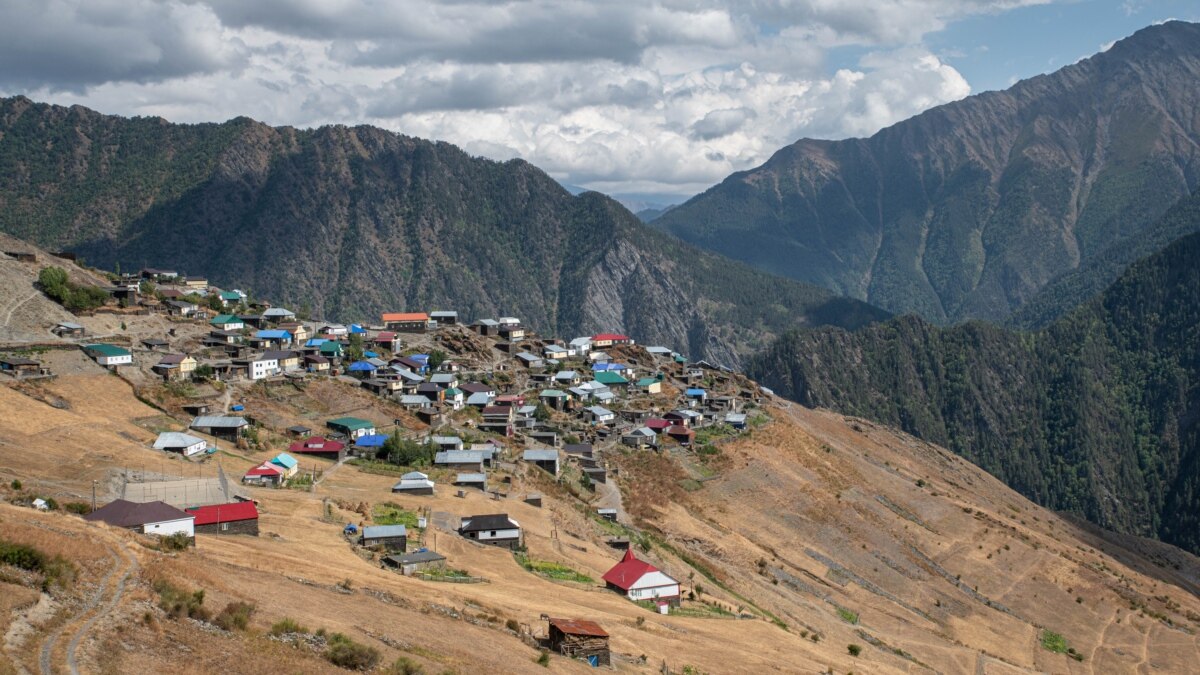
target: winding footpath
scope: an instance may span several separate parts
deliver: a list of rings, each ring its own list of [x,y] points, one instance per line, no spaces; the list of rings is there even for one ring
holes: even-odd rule
[[[50,675],[54,672],[53,663],[54,652],[60,638],[69,631],[71,635],[66,648],[66,661],[68,670],[74,675],[79,672],[77,661],[77,650],[83,639],[99,620],[108,615],[122,600],[128,580],[139,567],[138,561],[132,553],[122,545],[123,550],[120,556],[116,550],[110,550],[112,565],[101,581],[95,593],[73,618],[48,636],[41,648],[39,659],[39,669],[42,675]],[[121,575],[114,585],[112,581],[119,571]],[[87,614],[92,614],[89,619],[83,620]],[[126,560],[128,564],[122,564],[122,557]]]

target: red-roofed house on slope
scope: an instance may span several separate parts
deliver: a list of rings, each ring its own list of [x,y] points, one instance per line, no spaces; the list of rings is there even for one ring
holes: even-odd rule
[[[244,534],[254,536],[259,536],[258,519],[258,510],[253,502],[247,501],[188,508],[186,511],[195,517],[194,530],[196,534]]]
[[[610,333],[602,333],[591,337],[592,342],[591,344],[593,348],[603,348],[618,345],[631,345],[635,342],[628,336],[622,334]]]
[[[632,601],[655,601],[661,608],[667,605],[679,607],[680,598],[680,584],[651,564],[636,558],[630,549],[617,565],[604,574],[602,578],[608,588],[620,592]]]
[[[242,482],[246,484],[257,485],[268,485],[277,486],[282,484],[284,479],[284,469],[267,462],[246,472],[243,477]]]
[[[303,454],[324,457],[336,461],[340,461],[346,457],[346,447],[344,443],[319,436],[313,436],[302,441],[291,444],[288,451],[295,454]]]

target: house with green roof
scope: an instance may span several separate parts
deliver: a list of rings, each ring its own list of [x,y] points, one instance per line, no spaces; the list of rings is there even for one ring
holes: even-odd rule
[[[341,358],[344,352],[342,344],[340,342],[333,340],[329,340],[320,344],[318,348],[321,356],[328,358]]]
[[[102,343],[83,345],[84,352],[102,366],[113,366],[128,365],[132,364],[132,356],[131,352],[125,349],[114,345]]]
[[[351,439],[357,439],[362,436],[373,435],[377,432],[374,423],[364,419],[353,417],[341,417],[327,421],[326,426],[336,432],[341,433]]]
[[[230,314],[220,314],[209,321],[211,325],[220,330],[235,331],[242,330],[245,326],[244,321],[238,316]]]
[[[539,396],[539,400],[546,405],[555,409],[562,410],[570,400],[570,394],[560,390],[554,389],[545,389],[540,392]]]
[[[609,387],[616,386],[625,386],[629,384],[628,380],[615,372],[609,371],[594,372],[594,380]]]
[[[648,394],[656,394],[661,393],[661,387],[662,383],[660,378],[656,377],[643,377],[636,381],[636,387],[641,391]]]
[[[456,387],[450,387],[443,391],[443,401],[450,404],[453,408],[455,410],[461,409],[465,402],[465,395],[464,391]]]

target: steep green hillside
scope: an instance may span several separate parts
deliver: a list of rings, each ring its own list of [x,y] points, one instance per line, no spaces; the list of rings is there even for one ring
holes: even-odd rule
[[[749,374],[805,405],[828,407],[896,426],[954,450],[1040,503],[1055,508],[1079,512],[1100,525],[1123,532],[1155,536],[1195,552],[1200,550],[1200,464],[1200,264],[1200,234],[1194,234],[1133,265],[1101,295],[1040,332],[1019,333],[976,322],[942,329],[910,316],[852,331],[822,329],[788,334],[750,364]]]
[[[372,127],[273,128],[241,117],[223,124],[175,125],[156,119],[128,119],[101,115],[84,108],[41,105],[20,97],[0,102],[0,229],[46,247],[74,250],[96,265],[172,267],[208,277],[215,284],[241,287],[329,318],[361,319],[389,310],[455,308],[467,316],[514,314],[539,330],[563,334],[615,329],[732,364],[782,330],[801,324],[856,326],[887,314],[815,287],[772,277],[650,230],[616,202],[593,192],[574,197],[540,170],[520,160],[500,163],[472,157],[452,145],[405,137]]]
[[[1144,29],[1104,52],[1050,74],[1021,82],[1006,91],[985,93],[939,107],[865,138],[839,141],[802,140],[777,152],[764,166],[737,174],[653,221],[654,225],[686,240],[778,274],[815,283],[898,313],[913,312],[938,323],[970,318],[1001,320],[1034,300],[1027,322],[1050,321],[1115,280],[1150,225],[1199,183],[1200,179],[1200,24],[1173,22]],[[1070,280],[1042,295],[1038,293],[1065,273],[1078,269],[1085,279]],[[1093,289],[1084,295],[1064,291],[1065,287]]]

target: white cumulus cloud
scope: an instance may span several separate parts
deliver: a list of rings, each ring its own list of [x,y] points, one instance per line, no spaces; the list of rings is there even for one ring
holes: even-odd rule
[[[502,159],[522,157],[568,183],[613,192],[684,194],[700,191],[733,171],[750,168],[801,136],[832,138],[868,134],[927,108],[968,95],[970,87],[956,70],[921,45],[924,36],[963,16],[999,12],[1043,0],[504,0],[443,0],[10,0],[0,5],[0,92],[62,103],[80,103],[108,113],[162,116],[180,122],[210,121],[245,115],[273,124],[303,125],[371,123],[403,133],[453,142],[476,154]],[[826,62],[828,50],[850,46],[867,55],[832,72]]]

